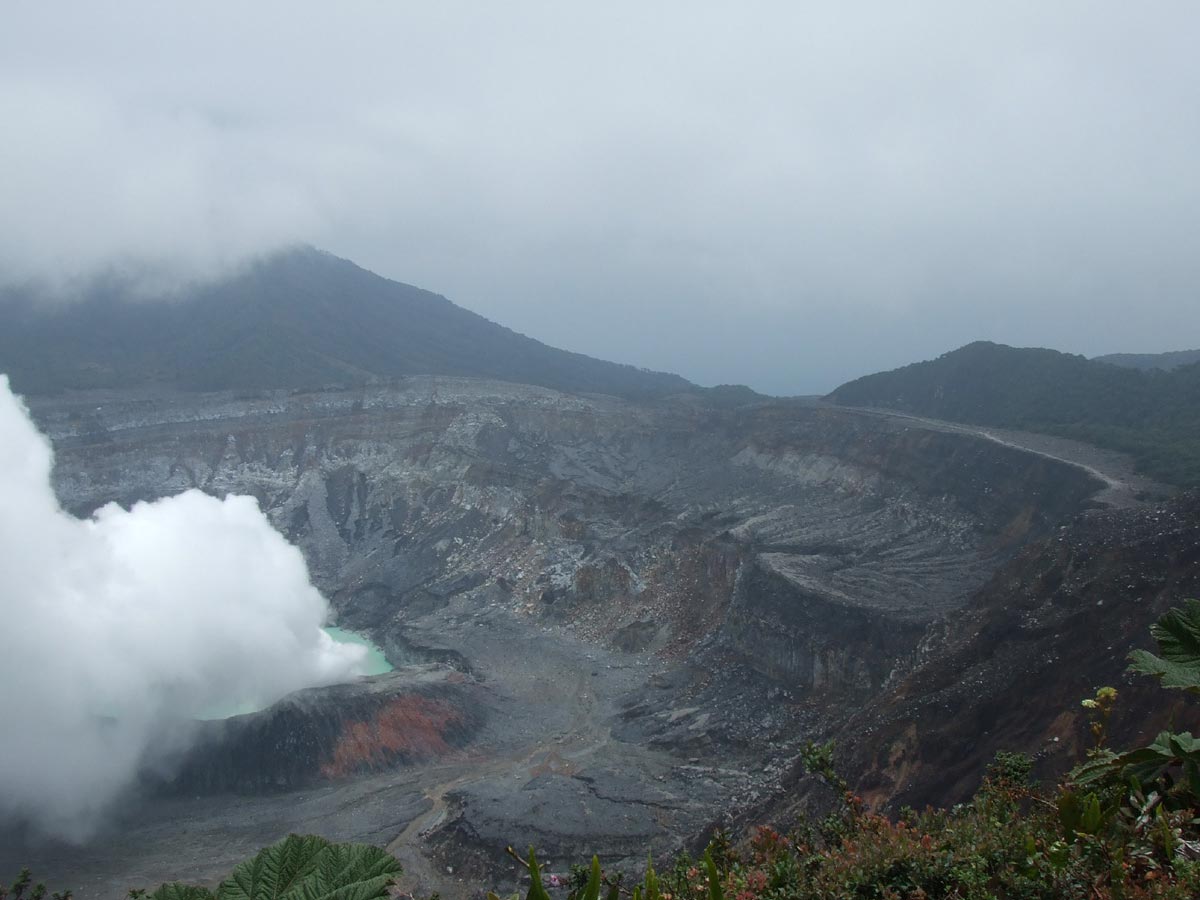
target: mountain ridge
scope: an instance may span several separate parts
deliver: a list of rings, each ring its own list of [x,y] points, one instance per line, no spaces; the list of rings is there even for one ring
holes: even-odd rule
[[[233,276],[183,290],[178,298],[130,300],[134,287],[119,277],[96,282],[75,302],[48,304],[26,291],[0,292],[0,312],[7,326],[0,331],[0,370],[8,371],[17,390],[34,394],[100,387],[131,387],[152,384],[191,390],[302,388],[357,384],[415,374],[437,374],[492,378],[582,393],[594,392],[641,399],[702,390],[680,376],[606,361],[555,348],[496,324],[435,293],[385,278],[326,252],[304,245],[261,258]]]
[[[1190,350],[1171,351],[1156,353],[1115,353],[1092,357],[1094,361],[1104,362],[1109,364],[1142,370],[1160,370],[1167,371],[1200,362],[1200,348]]]
[[[1073,438],[1131,454],[1144,472],[1167,482],[1185,486],[1200,484],[1200,362],[1166,371],[1143,371],[1042,348],[1018,348],[979,340],[936,358],[853,380],[835,389],[825,399],[840,405],[881,408],[957,422],[1037,431]]]

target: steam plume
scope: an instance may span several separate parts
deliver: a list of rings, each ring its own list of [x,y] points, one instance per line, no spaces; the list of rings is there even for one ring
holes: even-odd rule
[[[195,490],[126,510],[112,503],[83,521],[62,511],[51,488],[52,450],[0,374],[0,618],[6,639],[0,647],[0,817],[15,815],[54,835],[82,840],[143,765],[186,730],[180,725],[211,708],[233,704],[265,705],[296,689],[346,680],[356,675],[365,649],[334,643],[320,628],[329,610],[310,581],[302,554],[273,529],[253,498],[232,495],[220,501]]]

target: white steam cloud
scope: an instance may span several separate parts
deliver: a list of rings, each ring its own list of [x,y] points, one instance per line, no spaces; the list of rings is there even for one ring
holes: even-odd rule
[[[112,503],[83,521],[62,511],[51,488],[52,450],[0,374],[0,617],[6,638],[0,650],[0,817],[17,816],[57,836],[82,840],[146,762],[186,732],[180,725],[214,707],[252,704],[259,708],[296,689],[348,680],[358,674],[365,648],[336,643],[320,629],[329,609],[310,581],[302,554],[273,529],[253,498],[232,495],[220,501],[195,490],[126,510]]]

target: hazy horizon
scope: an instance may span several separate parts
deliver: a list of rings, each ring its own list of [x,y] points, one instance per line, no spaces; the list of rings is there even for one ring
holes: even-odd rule
[[[375,3],[211,5],[193,10],[124,0],[102,7],[13,4],[0,39],[0,105],[8,136],[0,150],[0,282],[68,282],[114,265],[148,267],[164,280],[212,275],[294,241],[316,245],[387,277],[428,289],[507,327],[563,349],[682,375],[700,384],[741,383],[772,394],[819,394],[853,377],[932,357],[977,339],[1084,354],[1166,351],[1200,346],[1199,184],[1194,177],[1200,73],[1189,39],[1200,25],[1200,7],[1170,2],[1137,9],[1114,3],[918,4],[619,4],[584,10],[540,2],[485,9],[454,2],[427,9]]]

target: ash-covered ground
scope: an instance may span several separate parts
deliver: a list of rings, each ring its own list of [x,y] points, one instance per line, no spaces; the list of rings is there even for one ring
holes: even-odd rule
[[[56,887],[103,899],[168,879],[213,881],[254,850],[293,830],[389,846],[405,864],[404,890],[453,897],[512,882],[518,873],[503,848],[535,844],[556,871],[597,851],[607,865],[668,854],[778,794],[803,740],[824,737],[912,670],[922,646],[1017,551],[1093,505],[1096,492],[1128,484],[1117,460],[1069,464],[1070,447],[1022,449],[1019,434],[991,440],[962,428],[785,401],[718,409],[693,396],[641,404],[470,379],[415,378],[352,392],[193,395],[141,392],[68,394],[33,404],[34,415],[57,446],[56,487],[66,507],[82,515],[111,500],[126,503],[188,489],[254,494],[279,529],[300,546],[342,624],[370,633],[399,671],[351,687],[304,693],[250,719],[203,735],[172,781],[149,783],[92,843],[76,849],[14,834],[0,846],[0,871],[27,863]]]

